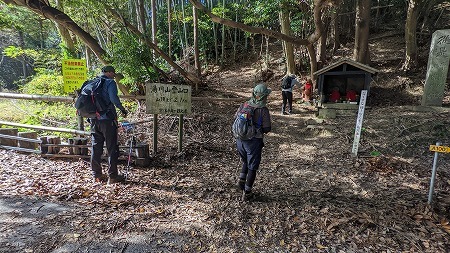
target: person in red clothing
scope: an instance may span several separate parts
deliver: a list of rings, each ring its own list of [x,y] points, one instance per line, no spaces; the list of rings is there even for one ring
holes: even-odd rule
[[[341,95],[340,94],[339,89],[338,87],[334,87],[329,98],[330,103],[331,102],[335,102],[334,103],[340,102]]]
[[[346,100],[350,102],[356,102],[357,98],[356,96],[358,95],[356,94],[355,90],[351,89],[349,91],[348,89],[346,96]]]
[[[302,88],[302,97],[305,103],[306,102],[311,102],[312,98],[313,83],[311,79],[309,77],[306,82]]]

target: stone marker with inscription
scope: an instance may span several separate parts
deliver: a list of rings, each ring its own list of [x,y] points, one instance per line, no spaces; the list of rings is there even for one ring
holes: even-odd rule
[[[450,54],[450,28],[445,30],[438,30],[433,33],[428,62],[426,78],[422,100],[421,104],[424,106],[442,106],[443,99],[446,86],[446,82],[447,74],[449,66]]]

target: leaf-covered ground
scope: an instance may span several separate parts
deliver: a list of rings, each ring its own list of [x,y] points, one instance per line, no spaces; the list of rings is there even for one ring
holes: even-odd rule
[[[229,128],[238,102],[193,101],[193,114],[185,117],[183,151],[177,152],[177,121],[172,117],[164,116],[159,120],[158,153],[152,155],[151,165],[145,168],[131,165],[129,183],[110,185],[92,182],[88,160],[46,159],[36,156],[0,150],[0,252],[446,252],[450,251],[450,227],[448,210],[450,203],[449,157],[445,154],[440,154],[432,206],[427,205],[433,156],[428,147],[438,141],[448,145],[450,130],[449,113],[445,110],[423,112],[413,111],[411,105],[418,105],[424,72],[403,77],[393,64],[374,57],[373,62],[380,71],[378,79],[371,89],[370,102],[365,112],[358,158],[351,157],[351,152],[356,118],[355,113],[333,119],[318,120],[315,107],[299,103],[294,104],[294,115],[280,115],[281,93],[278,88],[282,73],[274,65],[275,75],[267,82],[273,89],[269,104],[273,122],[273,131],[266,136],[262,163],[254,187],[257,197],[253,202],[241,202],[241,193],[234,189],[240,164]],[[195,96],[234,97],[248,96],[258,70],[249,65],[222,71],[209,79],[208,87]],[[135,133],[140,141],[152,143],[152,124],[150,120],[135,127]],[[130,119],[141,120],[148,116],[137,111]],[[121,132],[121,140],[124,145],[129,136]],[[119,166],[123,172],[127,166],[124,160]],[[299,101],[300,96],[297,89],[294,100]],[[400,51],[396,62],[401,63]]]

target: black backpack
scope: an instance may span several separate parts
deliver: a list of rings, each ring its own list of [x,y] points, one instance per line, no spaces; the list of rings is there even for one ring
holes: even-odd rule
[[[102,93],[102,88],[106,79],[99,77],[94,79],[90,80],[84,82],[80,90],[77,92],[78,94],[74,105],[77,110],[77,115],[87,118],[98,118],[102,114],[108,111],[110,102],[109,99],[103,98]]]
[[[282,89],[289,89],[293,86],[291,86],[293,78],[294,77],[288,76],[286,76],[283,80],[281,85]]]
[[[255,125],[253,121],[253,116],[255,108],[251,106],[246,102],[245,102],[240,110],[237,114],[232,126],[232,130],[233,136],[237,139],[245,140],[249,140],[253,138],[256,134],[256,129]]]

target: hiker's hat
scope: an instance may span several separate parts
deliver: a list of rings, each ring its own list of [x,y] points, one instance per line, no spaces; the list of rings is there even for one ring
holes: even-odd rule
[[[253,90],[253,94],[256,96],[263,97],[268,95],[273,91],[269,88],[268,88],[266,84],[262,83],[256,85]]]
[[[112,72],[115,73],[115,70],[113,66],[107,65],[106,67],[105,65],[102,69],[103,74],[104,73],[108,72]]]

